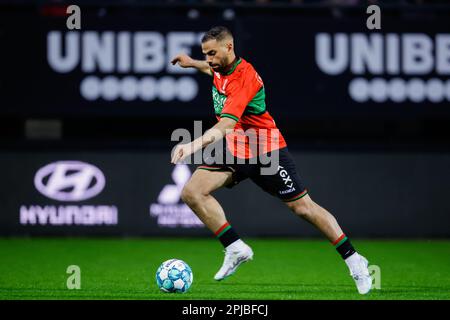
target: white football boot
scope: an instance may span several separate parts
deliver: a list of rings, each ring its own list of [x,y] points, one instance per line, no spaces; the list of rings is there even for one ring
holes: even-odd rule
[[[367,294],[371,290],[372,284],[372,279],[369,272],[368,267],[368,260],[364,257],[355,252],[352,256],[348,257],[345,261],[350,270],[350,274],[354,280],[358,290],[359,294]]]
[[[220,281],[233,274],[242,263],[252,260],[253,256],[253,252],[251,248],[241,240],[237,240],[237,241],[229,246],[224,250],[225,256],[223,264],[219,271],[218,271],[214,277],[215,280]]]

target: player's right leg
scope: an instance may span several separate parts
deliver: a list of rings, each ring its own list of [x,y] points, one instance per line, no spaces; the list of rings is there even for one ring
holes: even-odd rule
[[[352,276],[360,293],[365,294],[369,292],[371,288],[371,278],[368,271],[368,262],[364,257],[358,254],[332,214],[312,200],[302,183],[296,169],[295,162],[286,147],[278,151],[278,161],[277,165],[278,169],[277,173],[270,175],[263,175],[258,171],[250,177],[253,181],[266,191],[276,196],[284,202],[297,215],[310,223],[323,233],[334,246],[349,268]]]
[[[313,225],[318,229],[330,240],[344,260],[350,270],[350,274],[354,280],[359,293],[366,294],[371,290],[372,284],[372,280],[368,270],[368,262],[366,258],[361,255],[355,250],[347,237],[341,229],[335,218],[332,214],[312,200],[308,194],[305,195],[293,201],[287,202],[285,203],[293,212]]]
[[[254,253],[249,246],[242,241],[234,229],[228,223],[223,208],[211,194],[214,191],[233,182],[233,177],[232,172],[227,170],[209,168],[211,169],[197,169],[183,188],[182,193],[182,199],[195,213],[199,218],[217,237],[225,248],[225,258],[222,266],[215,276],[214,280],[221,280],[233,274],[240,265],[245,262],[252,259]]]

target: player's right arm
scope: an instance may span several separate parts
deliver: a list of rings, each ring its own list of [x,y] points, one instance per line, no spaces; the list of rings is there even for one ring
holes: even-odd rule
[[[184,68],[190,68],[188,67],[194,68],[198,70],[211,76],[213,75],[209,65],[206,61],[192,59],[191,57],[186,54],[179,54],[173,58],[171,62],[174,66],[177,62],[179,64],[178,65]]]

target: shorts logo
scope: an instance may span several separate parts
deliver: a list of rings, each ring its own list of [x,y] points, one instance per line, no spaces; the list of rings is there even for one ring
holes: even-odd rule
[[[280,177],[282,178],[284,183],[289,189],[287,190],[282,191],[278,192],[281,194],[284,194],[295,191],[296,190],[294,186],[293,188],[293,182],[288,173],[282,166],[278,166],[278,169]],[[280,170],[281,169],[283,170]]]
[[[287,171],[282,166],[278,166],[279,174],[282,178],[284,182],[284,183],[287,187],[292,188],[293,184],[293,182],[290,177]],[[282,170],[280,172],[280,169],[284,169]],[[291,182],[290,183],[290,184],[287,183]]]
[[[293,188],[291,188],[291,189],[279,191],[280,194],[285,194],[293,192],[297,189]]]

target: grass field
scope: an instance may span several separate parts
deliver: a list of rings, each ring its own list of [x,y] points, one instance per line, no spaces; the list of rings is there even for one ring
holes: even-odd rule
[[[353,240],[355,247],[369,259],[370,264],[378,265],[381,270],[381,290],[373,290],[367,297],[359,295],[344,263],[328,242],[315,240],[263,239],[247,239],[255,253],[254,260],[243,265],[236,274],[220,282],[213,281],[213,277],[223,261],[222,247],[215,239],[108,239],[34,238],[30,239],[0,239],[0,299],[278,299],[359,299],[363,300],[382,299],[450,299],[450,241],[391,241]],[[191,267],[194,274],[194,283],[187,294],[170,294],[159,292],[155,282],[155,272],[161,262],[170,258],[184,259]],[[78,265],[81,269],[81,290],[68,290],[66,286],[68,275],[65,271],[69,265]]]

